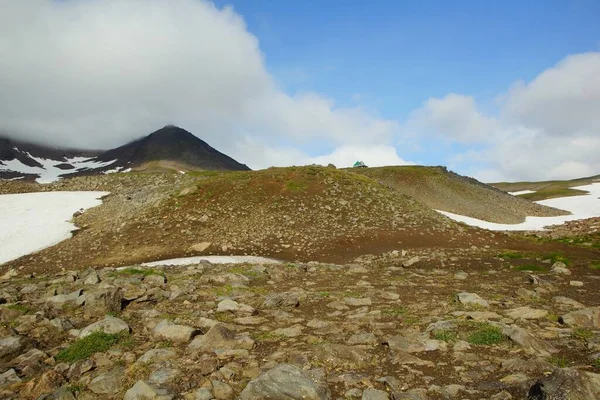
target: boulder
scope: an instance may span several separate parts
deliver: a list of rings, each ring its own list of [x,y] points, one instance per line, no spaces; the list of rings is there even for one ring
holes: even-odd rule
[[[552,266],[550,270],[550,273],[562,275],[571,275],[571,272],[563,262],[557,261]]]
[[[97,376],[89,383],[88,388],[90,391],[96,394],[107,394],[105,395],[115,394],[120,391],[123,384],[124,370],[123,368],[115,368],[110,371]]]
[[[296,293],[290,292],[286,292],[282,293],[278,293],[272,294],[267,296],[264,301],[262,307],[267,309],[272,308],[294,308],[299,306],[300,302],[298,297]]]
[[[167,390],[159,388],[142,380],[140,380],[124,394],[123,400],[170,400],[174,398]]]
[[[585,308],[575,311],[573,311],[559,318],[559,322],[570,325],[570,326],[595,329],[600,329],[600,306],[597,307],[593,307]]]
[[[107,288],[102,288],[90,291],[88,291],[84,294],[85,298],[84,317],[88,319],[101,317],[109,313],[118,313],[121,311],[122,307],[123,294],[121,289],[116,287],[111,287]]]
[[[550,376],[538,380],[530,389],[528,395],[528,400],[588,400],[600,398],[600,375],[569,368],[556,369]]]
[[[254,342],[250,337],[237,335],[222,324],[216,324],[204,335],[196,336],[187,349],[190,352],[205,351],[213,351],[216,349],[242,349],[249,350],[254,347]]]
[[[130,331],[130,327],[126,322],[121,319],[114,317],[110,316],[106,316],[105,318],[97,322],[92,324],[81,330],[79,334],[79,338],[83,338],[91,334],[96,331],[99,331],[110,334],[116,334],[124,332],[127,333]]]
[[[240,400],[286,399],[289,400],[329,400],[331,396],[327,388],[306,372],[294,366],[287,364],[279,364],[274,368],[266,372],[249,382],[240,395]]]
[[[461,304],[469,306],[473,306],[473,305],[482,307],[487,308],[489,307],[489,303],[478,295],[474,293],[463,292],[456,294],[456,300]]]
[[[153,331],[153,334],[158,337],[163,339],[181,343],[185,342],[189,342],[198,332],[198,330],[192,327],[184,325],[178,325],[166,319],[164,319],[157,324]]]

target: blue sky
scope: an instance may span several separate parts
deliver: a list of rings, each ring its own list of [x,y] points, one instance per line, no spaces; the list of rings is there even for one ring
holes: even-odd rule
[[[371,166],[413,164],[441,165],[485,181],[561,179],[600,174],[600,2],[596,0],[552,1],[386,1],[325,0],[321,1],[209,0],[32,0],[28,1],[0,1],[0,54],[0,92],[10,94],[0,97],[0,131],[26,140],[94,149],[115,147],[171,123],[181,126],[227,154],[256,169],[277,166],[333,163],[341,168],[361,159]]]
[[[244,17],[250,32],[258,38],[269,70],[287,92],[316,91],[334,99],[341,106],[360,104],[374,110],[386,119],[405,121],[410,113],[430,97],[440,98],[449,93],[458,93],[475,97],[480,109],[492,115],[498,114],[495,98],[507,91],[515,81],[529,81],[570,54],[599,51],[600,42],[600,2],[591,0],[565,1],[383,1],[330,0],[317,3],[255,0],[219,1],[218,6],[231,5]],[[451,145],[441,146],[432,142],[420,143],[427,150],[415,155],[412,150],[402,149],[401,139],[397,149],[402,157],[432,164],[444,164],[464,146]]]

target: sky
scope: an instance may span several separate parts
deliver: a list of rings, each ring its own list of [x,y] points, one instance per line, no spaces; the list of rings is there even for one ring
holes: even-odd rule
[[[362,159],[368,166],[413,164],[440,165],[487,182],[526,180],[565,179],[600,174],[600,23],[600,2],[595,0],[465,1],[385,1],[325,0],[318,2],[243,0],[166,0],[0,0],[0,133],[24,140],[62,146],[102,149],[118,146],[169,124],[181,126],[223,152],[255,169],[277,166],[332,163],[342,168]]]

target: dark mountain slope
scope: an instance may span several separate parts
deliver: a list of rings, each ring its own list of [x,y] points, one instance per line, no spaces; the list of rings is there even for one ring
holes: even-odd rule
[[[100,161],[121,160],[126,160],[129,167],[135,168],[152,161],[174,161],[196,169],[215,170],[250,170],[247,166],[218,151],[186,130],[173,126],[167,126],[141,139],[136,140],[125,145],[105,152],[96,158]]]

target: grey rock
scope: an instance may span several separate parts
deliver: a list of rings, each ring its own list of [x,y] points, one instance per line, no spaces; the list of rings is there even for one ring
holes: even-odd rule
[[[548,315],[548,311],[539,309],[533,309],[527,306],[523,306],[508,310],[505,313],[506,316],[513,319],[539,319],[544,317]]]
[[[22,382],[22,379],[18,377],[14,369],[10,369],[5,372],[1,374],[0,375],[0,387],[6,386],[11,384],[20,383]]]
[[[114,394],[119,392],[123,384],[124,370],[123,368],[116,368],[108,372],[101,374],[96,377],[89,383],[88,388],[90,391],[96,394]]]
[[[550,270],[550,273],[564,275],[571,275],[571,272],[563,262],[557,261],[552,266]]]
[[[225,299],[220,302],[217,306],[217,312],[232,312],[237,315],[244,315],[248,316],[256,314],[256,310],[252,307],[248,305],[239,303],[233,300],[229,299]]]
[[[347,340],[347,344],[352,345],[362,344],[373,345],[378,343],[376,336],[372,333],[359,333],[353,335]]]
[[[84,318],[96,318],[101,317],[109,313],[117,313],[121,311],[122,305],[123,294],[121,289],[116,287],[111,287],[107,288],[101,288],[86,292],[84,295],[85,300],[84,313]]]
[[[95,362],[91,359],[87,359],[85,360],[81,360],[77,361],[70,366],[66,376],[70,380],[78,378],[85,373],[91,371],[95,366]]]
[[[277,335],[291,338],[300,336],[302,333],[303,327],[300,325],[293,325],[293,326],[285,328],[280,328],[273,331],[274,334]]]
[[[478,295],[474,293],[462,292],[456,295],[456,300],[460,303],[464,305],[473,305],[480,306],[485,308],[489,308],[489,303]]]
[[[18,353],[23,349],[24,343],[20,336],[11,336],[0,339],[0,357],[4,357]]]
[[[76,291],[66,294],[52,296],[46,299],[46,303],[52,306],[56,307],[60,307],[64,305],[64,304],[79,305],[79,297],[81,296],[82,290],[76,290]]]
[[[390,397],[388,393],[384,391],[371,388],[369,388],[364,390],[362,396],[362,400],[388,400],[391,398]]]
[[[30,377],[38,374],[45,366],[44,360],[48,358],[47,354],[37,349],[32,349],[27,352],[19,356],[11,361],[11,365],[17,368],[23,374]]]
[[[188,352],[207,351],[213,351],[216,349],[244,349],[249,350],[254,347],[254,341],[247,336],[236,335],[223,324],[218,324],[209,329],[209,331],[204,335],[196,336],[187,348]]]
[[[145,277],[143,281],[144,283],[149,285],[152,286],[163,286],[166,284],[167,280],[165,276],[156,274],[152,274]]]
[[[274,368],[264,373],[249,382],[240,395],[240,400],[262,400],[266,399],[307,400],[329,400],[331,396],[327,388],[307,373],[297,367],[287,364],[279,364]]]
[[[600,398],[600,375],[568,368],[557,369],[549,376],[539,380],[529,389],[528,400],[588,400]]]
[[[300,301],[296,293],[290,292],[285,292],[283,293],[277,293],[269,295],[266,297],[262,305],[263,308],[294,308],[300,306]]]
[[[574,311],[569,313],[559,318],[559,322],[570,325],[570,326],[595,329],[600,329],[600,307],[590,307]]]
[[[233,399],[234,393],[233,389],[227,383],[216,380],[211,381],[213,389],[213,394],[216,400],[229,400]]]
[[[574,300],[570,298],[562,296],[557,296],[553,298],[553,302],[559,305],[566,306],[578,309],[581,308],[585,308],[585,306],[581,303]]]
[[[174,359],[177,355],[176,350],[168,348],[164,348],[162,349],[153,349],[149,350],[136,361],[139,363],[149,364],[161,361],[166,360]]]
[[[87,336],[96,331],[101,331],[105,333],[112,334],[116,334],[124,332],[130,332],[130,327],[126,322],[121,319],[114,317],[110,316],[106,316],[104,319],[92,324],[81,330],[79,334],[79,338],[83,338]]]
[[[196,400],[210,400],[214,399],[214,398],[209,388],[201,388],[196,390],[193,393],[193,399]]]
[[[344,298],[345,305],[346,304],[350,306],[358,306],[356,307],[363,306],[368,306],[372,304],[372,300],[369,298],[359,298],[347,297],[349,298]]]
[[[124,394],[123,400],[172,400],[173,397],[167,390],[159,388],[142,380],[140,380]]]
[[[189,342],[199,331],[192,327],[184,325],[178,325],[166,319],[164,319],[157,324],[153,331],[153,334],[158,337],[163,339],[181,343],[185,342]]]
[[[501,329],[503,334],[510,338],[513,342],[521,346],[526,353],[539,355],[543,357],[548,357],[558,352],[558,350],[543,340],[536,337],[525,329],[515,325],[497,324]]]
[[[148,379],[150,383],[161,385],[172,382],[182,375],[181,371],[179,369],[171,368],[164,368],[155,371],[151,373]]]
[[[403,261],[402,266],[406,268],[413,266],[415,264],[420,261],[420,257],[416,256],[409,259],[410,260]]]

